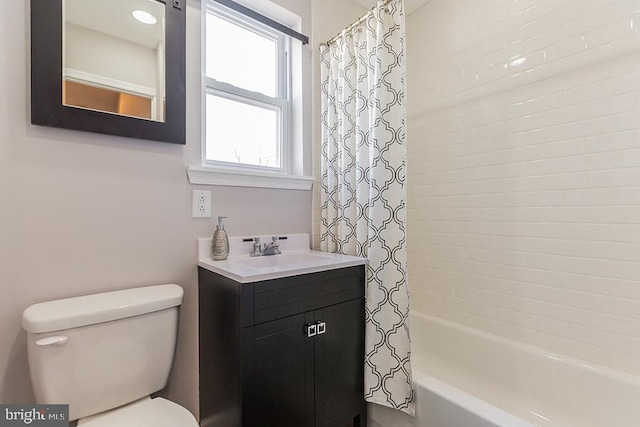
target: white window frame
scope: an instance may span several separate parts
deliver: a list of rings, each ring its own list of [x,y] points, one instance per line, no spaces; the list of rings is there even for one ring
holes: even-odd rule
[[[311,148],[304,141],[305,135],[310,135],[305,132],[303,105],[298,91],[303,89],[298,68],[294,68],[301,64],[303,74],[304,68],[301,48],[289,36],[283,35],[273,29],[223,6],[212,0],[203,0],[201,22],[201,55],[202,61],[201,76],[202,80],[201,101],[201,133],[202,139],[201,148],[200,165],[186,168],[190,184],[232,186],[302,190],[311,190],[315,178],[304,174],[309,172],[303,157],[309,155]],[[236,100],[236,96],[250,95],[242,98],[246,103],[258,102],[260,106],[264,106],[264,95],[260,94],[253,98],[254,92],[242,90],[226,83],[209,80],[206,74],[206,15],[212,9],[223,13],[241,15],[245,21],[250,21],[253,29],[261,31],[264,27],[269,34],[274,34],[287,40],[287,55],[283,55],[288,75],[286,83],[278,82],[279,91],[285,91],[288,103],[281,125],[283,136],[281,168],[268,168],[252,165],[224,162],[216,162],[206,161],[206,102],[207,92]],[[282,20],[292,26],[299,17],[266,0],[235,0],[241,4],[252,4],[259,7],[257,11],[272,19]]]
[[[276,76],[276,97],[271,97],[261,93],[247,90],[228,83],[215,80],[204,73],[205,95],[212,95],[258,107],[268,109],[276,112],[278,117],[277,132],[277,151],[279,167],[263,166],[232,162],[216,161],[206,159],[207,138],[206,133],[206,121],[204,125],[205,136],[203,140],[202,160],[203,166],[210,166],[241,171],[253,171],[290,174],[291,165],[291,83],[290,38],[267,26],[213,1],[209,0],[207,4],[207,13],[212,13],[218,17],[274,41],[277,47]],[[205,64],[202,68],[206,67],[206,45],[205,48]],[[206,120],[206,105],[205,107],[204,120]]]

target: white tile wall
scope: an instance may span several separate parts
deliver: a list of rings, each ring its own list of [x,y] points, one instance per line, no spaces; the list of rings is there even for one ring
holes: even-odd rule
[[[434,0],[407,18],[409,129],[409,275],[413,309],[572,356],[640,375],[640,0]]]

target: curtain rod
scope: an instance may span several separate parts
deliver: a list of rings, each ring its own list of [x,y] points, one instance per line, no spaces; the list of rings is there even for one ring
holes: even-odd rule
[[[282,33],[290,36],[299,40],[304,44],[308,44],[309,40],[308,36],[300,33],[251,9],[232,0],[212,0],[215,2],[223,5],[233,10],[251,18],[268,26]]]
[[[327,45],[327,46],[336,41],[341,35],[342,31],[347,30],[345,31],[349,31],[360,24],[366,20],[370,12],[376,9],[377,6],[373,8],[363,16],[351,24],[346,27],[339,33],[324,43],[321,43],[321,45]],[[382,6],[385,6],[395,0],[384,0]]]

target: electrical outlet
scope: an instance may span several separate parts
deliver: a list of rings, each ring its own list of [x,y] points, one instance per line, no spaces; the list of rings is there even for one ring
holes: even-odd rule
[[[212,200],[211,191],[199,190],[193,190],[192,217],[195,218],[211,218],[211,210]]]

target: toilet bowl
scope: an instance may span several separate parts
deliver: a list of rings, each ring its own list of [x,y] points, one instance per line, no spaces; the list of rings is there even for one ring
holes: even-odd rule
[[[52,301],[32,305],[23,312],[22,325],[27,332],[28,352],[31,379],[37,404],[69,404],[69,417],[83,427],[197,427],[198,423],[190,412],[181,406],[164,398],[150,398],[151,394],[163,389],[166,385],[172,364],[177,336],[178,310],[183,298],[183,289],[179,286],[170,284],[123,290]]]
[[[199,426],[191,413],[183,407],[177,404],[163,398],[153,398],[146,397],[124,406],[79,420],[78,426],[89,427],[183,427]]]

